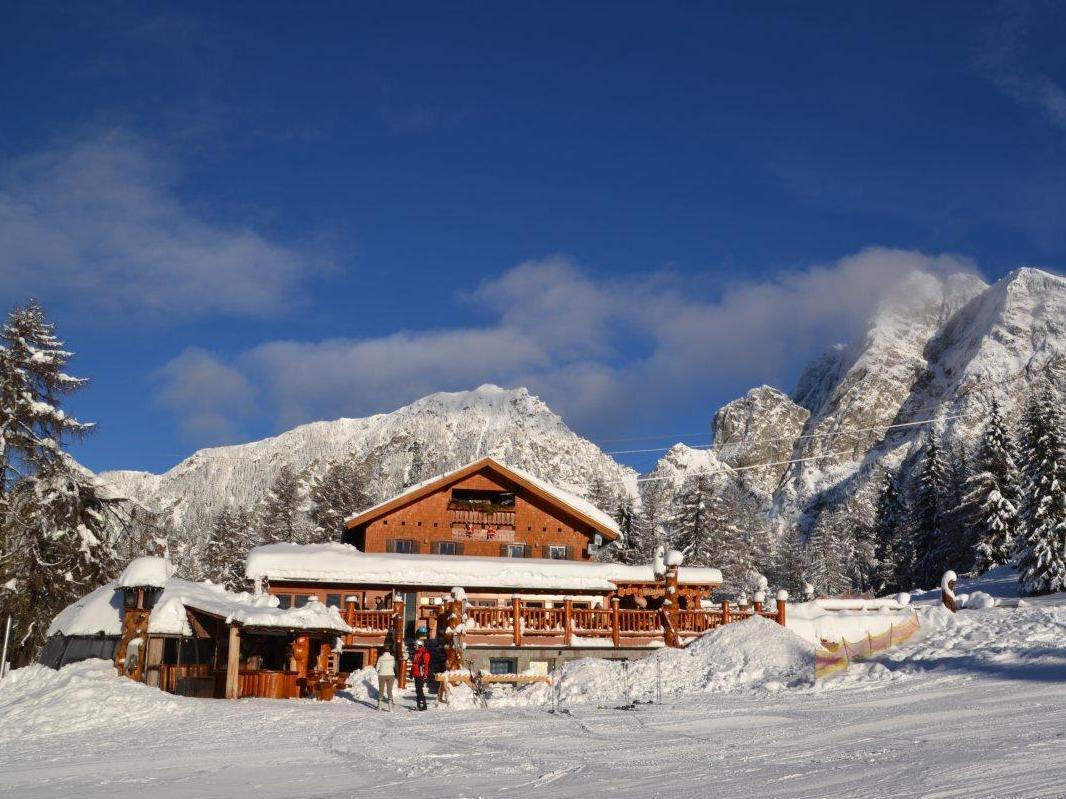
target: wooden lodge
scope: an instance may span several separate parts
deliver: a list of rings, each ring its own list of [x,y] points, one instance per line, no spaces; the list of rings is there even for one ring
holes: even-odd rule
[[[106,584],[61,612],[50,626],[48,641],[39,659],[46,665],[57,667],[89,657],[113,658],[117,669],[130,678],[180,695],[204,697],[331,698],[335,688],[344,684],[347,675],[335,672],[333,651],[338,636],[352,631],[335,610],[313,602],[298,610],[279,608],[275,599],[267,595],[237,594],[210,584],[196,583],[174,577],[167,558],[144,557],[133,560],[117,581]]]
[[[414,638],[425,638],[436,655],[437,670],[445,668],[451,638],[447,619],[462,618],[462,666],[496,674],[551,670],[561,660],[580,657],[633,658],[668,644],[679,645],[717,626],[756,613],[783,620],[783,608],[739,607],[713,603],[711,593],[723,580],[718,569],[636,566],[592,561],[596,549],[620,535],[614,520],[585,500],[487,457],[424,483],[348,519],[343,543],[309,545],[273,544],[251,551],[246,574],[287,607],[300,607],[313,600],[338,609],[352,631],[343,638],[335,669],[348,672],[374,663],[381,646],[395,648],[398,660],[405,661]],[[461,589],[461,607],[455,606],[453,589]]]

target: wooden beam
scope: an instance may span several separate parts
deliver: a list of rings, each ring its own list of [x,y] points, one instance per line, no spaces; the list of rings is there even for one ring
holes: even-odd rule
[[[513,632],[513,640],[514,646],[518,647],[522,645],[521,612],[521,600],[516,596],[512,596]]]
[[[572,643],[572,617],[573,603],[572,598],[568,597],[564,599],[564,646],[570,646]]]
[[[230,699],[239,699],[239,674],[240,652],[240,634],[239,627],[234,624],[229,627],[228,651],[225,698]]]
[[[611,630],[613,645],[617,648],[620,644],[620,598],[616,596],[611,598],[612,611]]]

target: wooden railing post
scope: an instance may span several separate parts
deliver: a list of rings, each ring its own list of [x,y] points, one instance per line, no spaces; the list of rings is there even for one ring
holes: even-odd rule
[[[721,617],[723,625],[730,623],[731,620],[730,615],[730,605],[729,601],[723,599],[721,603]]]
[[[240,652],[240,633],[237,625],[233,624],[229,627],[228,650],[225,695],[227,699],[239,699],[239,674]]]
[[[402,689],[406,687],[407,657],[405,642],[405,604],[402,600],[394,601],[394,642],[396,650],[396,657],[398,669],[397,680],[398,687]]]
[[[613,646],[617,648],[620,644],[620,598],[614,595],[611,599],[611,630]]]
[[[786,611],[787,601],[789,596],[787,591],[782,589],[778,592],[776,600],[777,602],[777,616],[776,620],[779,625],[784,626],[786,625]]]
[[[564,646],[571,646],[572,642],[572,622],[573,600],[569,597],[565,597],[564,602]]]
[[[513,596],[512,599],[513,642],[515,647],[520,647],[522,644],[521,609],[521,599],[517,596]]]

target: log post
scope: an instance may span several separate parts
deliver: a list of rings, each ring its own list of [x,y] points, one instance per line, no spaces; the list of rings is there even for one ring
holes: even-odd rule
[[[515,647],[520,647],[522,643],[521,608],[521,599],[517,596],[512,596],[512,603],[513,627],[513,642]]]
[[[786,612],[787,602],[789,595],[787,591],[782,589],[777,594],[776,600],[777,602],[777,615],[776,620],[779,625],[786,626]]]
[[[346,616],[345,621],[350,627],[354,627],[356,596],[346,596]]]
[[[942,604],[946,607],[953,613],[957,612],[957,607],[954,589],[956,585],[957,575],[952,569],[943,573],[941,584],[941,592]]]
[[[225,698],[230,699],[239,699],[239,674],[240,652],[240,634],[239,627],[234,624],[229,627],[228,652],[226,677]]]
[[[612,614],[611,621],[611,630],[612,640],[614,647],[619,647],[620,643],[620,597],[616,596],[611,596],[611,603]]]
[[[572,646],[572,622],[573,600],[569,597],[564,598],[564,646]]]
[[[723,599],[721,602],[721,621],[723,625],[731,623],[730,612],[730,604],[728,600]]]
[[[394,643],[396,651],[397,669],[397,684],[400,689],[406,688],[407,664],[407,655],[405,643],[405,604],[401,599],[393,602],[394,620]]]

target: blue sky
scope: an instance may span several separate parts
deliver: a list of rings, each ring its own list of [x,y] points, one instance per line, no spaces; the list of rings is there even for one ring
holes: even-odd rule
[[[1054,4],[659,3],[411,4],[53,4],[8,2],[0,32],[0,300],[9,305],[31,294],[41,298],[78,354],[72,370],[95,381],[70,406],[100,429],[75,452],[89,467],[167,469],[198,446],[250,440],[307,420],[389,410],[434,390],[458,390],[487,382],[530,386],[582,433],[617,449],[627,436],[706,432],[716,407],[762,381],[789,390],[806,358],[850,334],[883,292],[910,269],[974,269],[990,280],[1023,263],[1061,269],[1066,263],[1066,11]]]

